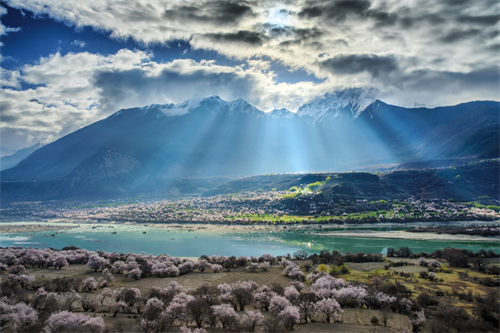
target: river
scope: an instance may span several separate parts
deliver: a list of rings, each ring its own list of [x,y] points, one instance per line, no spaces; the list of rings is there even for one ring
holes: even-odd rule
[[[500,252],[500,244],[496,241],[463,241],[421,240],[344,237],[340,234],[327,236],[299,231],[251,232],[229,232],[219,233],[207,231],[189,231],[175,228],[167,229],[162,229],[139,225],[109,224],[99,224],[100,228],[94,224],[82,224],[77,228],[62,231],[52,237],[57,230],[57,225],[52,233],[47,231],[34,233],[0,234],[0,247],[15,246],[46,248],[50,247],[58,249],[72,245],[83,249],[125,253],[144,253],[156,255],[161,253],[185,257],[199,257],[200,255],[259,256],[265,253],[269,253],[276,256],[301,250],[305,250],[309,253],[317,253],[323,249],[338,250],[343,253],[349,252],[384,253],[387,247],[399,248],[406,245],[415,253],[423,251],[429,253],[437,249],[442,249],[448,246],[458,248],[464,248],[476,252],[481,249],[492,250],[496,253]],[[372,230],[381,231],[380,227]]]

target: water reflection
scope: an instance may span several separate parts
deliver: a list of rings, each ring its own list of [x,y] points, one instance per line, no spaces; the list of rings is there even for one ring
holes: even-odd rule
[[[476,252],[482,249],[500,252],[500,246],[496,241],[486,242],[474,242],[431,240],[427,241],[418,240],[342,237],[341,233],[334,235],[320,235],[301,231],[257,232],[236,233],[232,232],[217,233],[197,230],[193,231],[181,230],[176,228],[162,229],[136,225],[103,225],[81,225],[80,227],[56,234],[55,237],[46,237],[53,232],[30,233],[30,237],[11,237],[6,234],[0,235],[0,247],[17,245],[39,247],[52,247],[58,249],[71,245],[90,250],[102,250],[110,252],[114,251],[126,253],[131,252],[139,253],[144,252],[156,255],[162,253],[167,253],[174,256],[197,257],[204,254],[209,255],[259,256],[265,253],[276,255],[282,255],[300,250],[304,250],[310,253],[318,253],[324,249],[337,250],[343,253],[349,252],[380,253],[385,254],[389,246],[397,249],[403,246],[407,246],[415,253],[423,251],[428,253],[448,246],[467,249]],[[383,228],[372,228],[378,231]]]

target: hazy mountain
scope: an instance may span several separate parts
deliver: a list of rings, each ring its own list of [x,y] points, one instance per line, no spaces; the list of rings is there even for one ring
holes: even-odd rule
[[[43,145],[40,143],[38,143],[34,145],[26,148],[21,149],[17,151],[11,155],[8,156],[4,156],[0,158],[0,171],[3,170],[11,168],[17,165],[18,163],[26,158],[33,152],[37,149],[41,147]]]
[[[468,103],[432,109],[425,108],[411,109],[389,105],[374,99],[367,92],[355,89],[326,95],[304,105],[295,113],[282,109],[264,113],[243,100],[225,101],[216,96],[190,100],[178,104],[150,105],[145,107],[121,110],[106,118],[72,133],[35,151],[16,166],[1,173],[2,181],[43,181],[66,180],[50,186],[79,186],[83,181],[97,188],[106,182],[111,188],[120,188],[125,192],[151,184],[168,184],[167,180],[179,177],[236,176],[270,173],[358,170],[367,165],[400,163],[433,159],[488,157],[498,157],[499,137],[499,103],[486,101]]]
[[[9,156],[15,153],[16,151],[15,149],[11,149],[6,147],[0,146],[0,157]]]

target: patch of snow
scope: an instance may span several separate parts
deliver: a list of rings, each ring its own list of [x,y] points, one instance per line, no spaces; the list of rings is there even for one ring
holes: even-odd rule
[[[284,108],[280,109],[275,109],[271,111],[266,114],[268,118],[274,118],[272,119],[281,118],[292,118],[296,116],[296,114]]]
[[[300,117],[311,118],[314,126],[327,116],[333,118],[347,117],[350,118],[356,118],[371,104],[376,100],[375,97],[379,91],[372,89],[351,88],[341,91],[336,91],[331,93],[327,93],[323,96],[319,97],[300,107],[297,113]]]
[[[170,104],[161,106],[159,109],[162,113],[168,117],[179,116],[187,114],[194,109],[200,107],[202,99],[191,99],[178,104]]]

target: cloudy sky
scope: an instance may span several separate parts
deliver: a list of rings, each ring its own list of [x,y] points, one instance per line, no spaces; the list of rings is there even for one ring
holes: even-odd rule
[[[472,100],[499,100],[499,81],[500,45],[499,28],[500,2],[476,0],[430,0],[288,1],[142,0],[138,1],[104,0],[2,0],[0,10],[0,146],[9,149],[20,149],[40,141],[46,143],[111,114],[119,109],[156,103],[181,102],[189,98],[217,95],[226,100],[242,98],[264,111],[284,107],[294,111],[303,103],[327,92],[353,87],[375,88],[379,99],[392,104],[407,106],[423,103],[427,106],[452,105]]]

